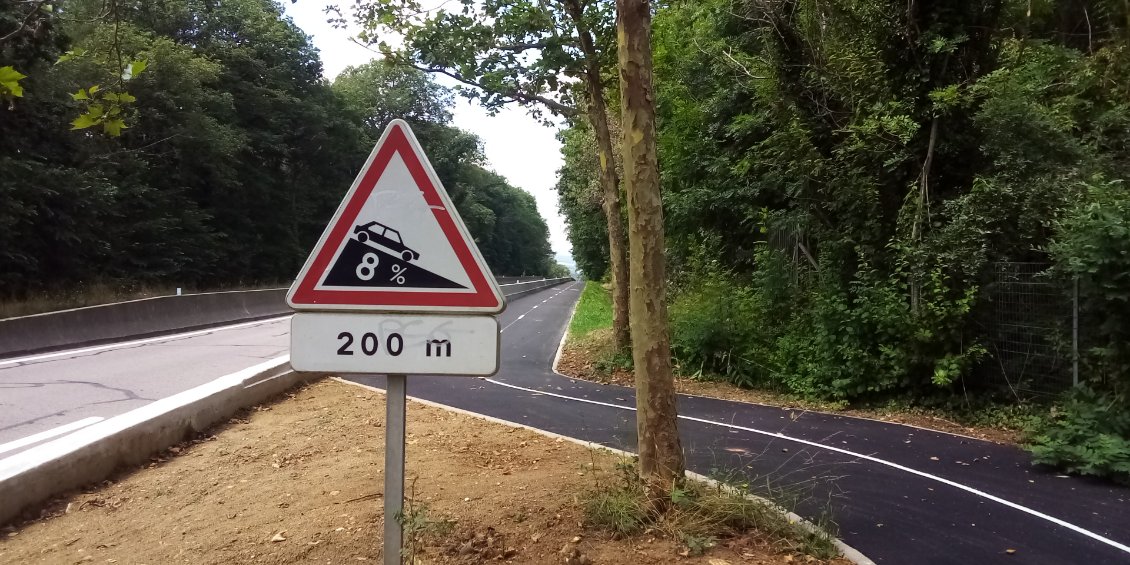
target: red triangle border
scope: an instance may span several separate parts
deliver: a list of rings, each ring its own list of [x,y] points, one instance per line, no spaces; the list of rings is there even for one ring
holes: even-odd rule
[[[452,217],[452,212],[439,194],[402,124],[394,123],[367,167],[360,175],[360,181],[340,214],[335,216],[336,223],[329,229],[323,243],[313,254],[313,260],[294,286],[288,301],[296,309],[317,309],[321,307],[339,310],[355,306],[358,310],[380,311],[384,306],[397,311],[410,311],[414,305],[432,311],[444,308],[469,308],[486,312],[501,311],[505,304],[487,278]],[[347,237],[356,219],[395,153],[400,154],[418,188],[423,192],[424,197],[472,284],[474,292],[398,291],[372,290],[340,290],[314,289],[328,269],[336,251]]]

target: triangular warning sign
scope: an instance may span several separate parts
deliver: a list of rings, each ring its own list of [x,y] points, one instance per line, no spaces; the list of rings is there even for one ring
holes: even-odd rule
[[[400,119],[390,123],[288,292],[287,303],[297,310],[344,310],[497,313],[506,307],[501,291],[409,126]]]

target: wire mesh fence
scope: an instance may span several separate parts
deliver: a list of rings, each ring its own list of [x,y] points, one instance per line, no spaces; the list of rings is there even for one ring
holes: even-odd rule
[[[997,262],[990,265],[989,276],[983,291],[988,304],[981,317],[992,358],[986,360],[982,368],[986,377],[1008,387],[1017,397],[1058,394],[1071,386],[1076,378],[1073,363],[1077,349],[1076,332],[1078,317],[1072,294],[1047,274],[1050,264],[1035,262]]]

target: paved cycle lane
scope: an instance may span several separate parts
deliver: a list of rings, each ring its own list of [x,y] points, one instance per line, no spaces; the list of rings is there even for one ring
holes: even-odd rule
[[[680,431],[690,470],[747,484],[756,492],[771,490],[795,500],[798,513],[815,520],[830,510],[839,528],[840,537],[878,563],[1130,563],[1130,489],[1063,475],[1030,465],[1026,455],[1017,448],[949,434],[878,421],[689,396],[679,396]],[[515,300],[503,314],[502,370],[490,379],[410,377],[408,391],[411,396],[615,448],[636,451],[633,389],[574,380],[556,374],[549,368],[581,285],[574,284]],[[383,387],[382,377],[351,378],[373,386]]]

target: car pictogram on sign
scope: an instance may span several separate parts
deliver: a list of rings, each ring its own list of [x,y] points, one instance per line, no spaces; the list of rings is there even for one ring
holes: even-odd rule
[[[356,226],[354,230],[357,240],[372,247],[381,248],[401,257],[405,261],[412,261],[420,258],[420,254],[406,246],[403,242],[399,232],[392,228],[378,222],[374,221]]]

